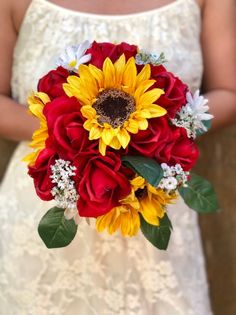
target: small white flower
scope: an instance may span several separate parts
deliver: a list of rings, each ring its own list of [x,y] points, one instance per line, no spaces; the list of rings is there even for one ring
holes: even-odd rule
[[[192,97],[192,94],[189,92],[187,92],[186,97],[188,103],[191,107],[193,111],[193,114],[198,121],[207,120],[209,120],[213,118],[213,115],[206,113],[209,111],[208,100],[201,95],[199,90],[197,90]]]
[[[177,188],[178,184],[178,182],[176,178],[174,177],[166,177],[168,178],[163,178],[162,181],[162,185],[164,189],[169,190],[175,190]]]
[[[188,178],[189,172],[185,172],[182,168],[180,164],[176,164],[175,166],[169,166],[165,163],[162,163],[161,166],[163,170],[163,177],[158,186],[160,188],[164,190],[170,191],[175,190],[180,186],[182,185],[185,186],[188,180]]]
[[[91,43],[87,40],[82,43],[76,46],[70,46],[66,48],[64,52],[59,58],[57,62],[57,66],[61,66],[65,68],[70,71],[74,71],[77,72],[81,64],[85,64],[91,60],[91,54],[85,54],[87,50],[91,47]]]
[[[198,90],[194,93],[193,97],[190,92],[187,92],[186,96],[187,104],[181,108],[181,110],[176,114],[176,118],[172,119],[172,123],[176,126],[178,127],[182,127],[186,129],[188,137],[191,138],[196,138],[197,134],[197,131],[207,131],[207,129],[203,123],[203,121],[212,119],[213,117],[214,116],[208,113],[209,107],[207,104],[208,102],[209,101],[199,94],[199,90]]]
[[[175,167],[176,174],[180,174],[184,171],[183,170],[180,164],[176,164]]]
[[[81,217],[79,215],[77,208],[66,208],[64,212],[64,215],[67,221],[68,220],[74,219],[75,224],[78,225],[81,219]]]

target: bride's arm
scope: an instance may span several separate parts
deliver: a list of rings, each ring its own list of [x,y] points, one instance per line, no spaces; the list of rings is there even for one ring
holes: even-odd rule
[[[12,18],[12,10],[11,5],[12,1],[6,0],[1,0],[0,3],[0,136],[8,139],[17,141],[30,139],[34,130],[37,128],[37,121],[27,113],[27,107],[18,104],[11,99],[10,81],[14,46],[16,41],[17,35]]]
[[[202,42],[204,62],[203,93],[204,91],[206,97],[209,99],[210,111],[215,117],[213,121],[213,127],[219,127],[236,122],[236,15],[236,4],[235,0],[205,0],[203,8]]]

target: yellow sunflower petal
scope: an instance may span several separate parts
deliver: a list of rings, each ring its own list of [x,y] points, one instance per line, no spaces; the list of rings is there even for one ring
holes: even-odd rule
[[[100,138],[102,133],[102,128],[101,128],[98,126],[94,126],[90,129],[89,136],[89,140],[96,140]]]
[[[114,139],[114,132],[112,128],[104,128],[101,135],[103,141],[106,145],[110,145],[110,142],[111,144],[113,137]]]
[[[141,71],[137,76],[137,80],[136,84],[139,85],[144,81],[148,80],[150,78],[151,74],[151,68],[149,64],[148,64],[146,65],[145,65]]]
[[[147,109],[143,109],[141,110],[137,112],[136,112],[134,116],[136,120],[141,120],[145,118],[152,118],[152,116],[149,110]]]
[[[49,97],[46,93],[42,92],[37,92],[36,91],[35,96],[40,99],[43,103],[44,104],[48,103],[49,101],[50,103],[50,99]]]
[[[96,228],[98,232],[101,232],[105,230],[110,223],[111,220],[114,214],[113,210],[110,211],[106,214],[102,216],[99,216],[96,220]]]
[[[125,149],[128,145],[130,141],[130,136],[126,129],[122,128],[121,128],[119,132],[117,134],[117,138],[119,141],[122,147]]]
[[[95,79],[97,83],[99,89],[101,89],[104,85],[104,76],[102,70],[93,65],[92,66],[90,63],[89,68],[91,74]]]
[[[123,83],[125,92],[133,94],[132,93],[134,92],[136,84],[137,70],[135,63],[135,59],[132,57],[131,57],[126,64],[125,69],[123,75]]]
[[[125,67],[125,56],[123,53],[115,63],[114,65],[115,67],[116,75],[116,79],[117,87],[119,87],[121,85],[123,77],[123,75]]]
[[[116,77],[115,68],[110,58],[106,58],[103,65],[104,81],[104,88],[112,88],[116,87]]]
[[[72,87],[70,84],[66,83],[63,84],[63,89],[67,96],[71,97],[75,97],[79,100],[82,105],[86,105],[91,104],[91,100],[88,94],[82,94],[80,91],[80,89]]]
[[[110,147],[116,150],[119,150],[121,147],[121,145],[117,137],[118,136],[114,136],[111,142],[110,143]]]
[[[89,80],[85,82],[85,79],[77,77],[77,76],[72,75],[67,78],[67,82],[69,83],[63,83],[63,88],[66,94],[71,97],[74,96],[80,101],[83,103],[81,104],[86,104],[90,103],[91,99],[93,99],[97,93],[97,92],[94,91],[94,88],[95,84]]]
[[[121,219],[121,223],[120,230],[121,228],[121,233],[123,236],[127,236],[129,233],[130,225],[130,221],[127,214],[123,214]]]
[[[154,104],[147,106],[147,108],[146,108],[149,112],[151,116],[146,118],[151,118],[164,116],[167,112],[166,109],[165,109],[158,105]]]
[[[98,126],[98,124],[96,120],[94,119],[90,120],[86,120],[83,125],[84,129],[87,129],[85,130],[90,131],[90,129],[94,127],[94,126]]]
[[[146,107],[155,102],[164,92],[162,89],[155,88],[151,90],[146,92],[142,95],[141,95],[139,99],[136,100],[139,105],[143,107],[142,108]]]
[[[139,201],[135,195],[135,192],[133,188],[131,191],[131,192],[126,198],[122,199],[122,204],[124,205],[128,205],[133,208],[137,210],[140,208],[140,204]]]
[[[80,81],[80,85],[81,89],[87,89],[87,93],[89,93],[90,98],[93,98],[98,94],[99,88],[96,80],[91,73],[89,67],[82,64],[81,64],[79,68]]]
[[[49,97],[46,93],[40,92],[36,92],[29,96],[28,99],[29,109],[30,113],[37,117],[41,120],[45,120],[45,118],[42,112],[43,110],[44,105],[49,102],[50,102],[50,98]]]
[[[139,130],[139,124],[137,120],[133,119],[129,119],[129,120],[126,125],[126,129],[131,133],[133,134],[137,134]]]
[[[147,119],[141,119],[138,121],[139,125],[139,130],[146,130],[148,127],[148,123]]]
[[[165,210],[164,209],[167,204],[166,202],[162,203],[163,202],[160,202],[159,198],[154,198],[156,197],[152,198],[152,202],[153,206],[154,207],[156,211],[156,215],[160,218],[162,218],[164,216],[165,212]]]
[[[130,207],[129,211],[123,214],[122,213],[121,220],[121,227],[120,225],[121,230],[121,234],[124,236],[134,236],[138,231],[140,227],[140,221],[139,216],[137,211],[131,208]]]
[[[92,119],[96,117],[96,111],[92,106],[88,105],[84,105],[83,107],[82,105],[81,111],[82,115],[86,118],[88,119]]]
[[[152,199],[150,202],[149,198],[146,197],[141,200],[140,203],[142,207],[142,208],[141,212],[145,220],[146,221],[150,224],[155,225],[159,225],[159,222],[157,209],[156,204],[155,205]],[[161,206],[157,207],[160,208],[160,207]],[[163,211],[164,213],[164,210]]]
[[[142,82],[138,87],[135,92],[134,95],[134,97],[137,103],[137,108],[139,108],[139,100],[140,96],[142,96],[155,82],[155,80],[149,80]]]
[[[35,162],[41,150],[36,150],[38,151],[32,152],[30,153],[23,158],[22,161],[27,163],[27,164],[31,166],[34,165]]]
[[[106,154],[106,145],[100,137],[99,142],[99,151],[102,156],[105,156]]]
[[[66,95],[70,97],[74,96],[74,90],[72,86],[68,83],[64,83],[62,84],[63,88],[63,89]]]
[[[135,177],[135,178],[130,181],[132,182],[130,182],[132,186],[133,186],[135,190],[142,188],[144,188],[145,184],[145,179],[143,177],[139,176]]]
[[[119,229],[121,222],[121,216],[119,215],[113,222],[109,227],[108,232],[109,230],[109,234],[113,234]]]

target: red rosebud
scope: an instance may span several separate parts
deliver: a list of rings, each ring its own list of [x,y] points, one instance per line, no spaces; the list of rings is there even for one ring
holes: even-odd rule
[[[56,156],[55,151],[49,148],[45,148],[45,149],[41,151],[35,162],[34,166],[29,166],[28,174],[34,179],[34,184],[37,195],[43,200],[48,201],[53,199],[53,197],[51,193],[51,191],[54,185],[53,184],[50,178],[52,174],[50,166],[54,164],[55,162]]]
[[[65,95],[62,84],[66,82],[68,80],[66,80],[69,75],[69,71],[62,67],[59,67],[55,70],[51,71],[39,80],[38,85],[38,91],[41,92],[48,94],[51,100],[58,97]]]
[[[103,43],[98,43],[94,41],[91,47],[87,50],[86,54],[91,53],[92,56],[90,62],[88,62],[92,64],[99,68],[102,68],[102,66],[106,58],[109,57],[113,63],[123,54],[125,55],[127,61],[130,57],[137,55],[137,46],[128,44],[129,43],[121,42],[123,43],[117,45],[110,43],[105,42]]]
[[[86,152],[88,153],[92,151],[97,152],[98,141],[89,141],[89,133],[83,128],[84,119],[80,111],[81,105],[75,97],[70,98],[65,96],[55,99],[51,102],[45,105],[44,112],[48,124],[49,138],[47,142],[47,145],[54,148],[54,150],[60,154],[60,157],[66,160],[74,160],[75,156],[82,152]]]
[[[106,213],[114,207],[119,205],[119,201],[125,197],[130,193],[131,189],[129,181],[121,171],[121,162],[120,157],[116,154],[110,152],[104,157],[99,155],[95,156],[89,160],[84,170],[83,176],[80,182],[78,191],[80,196],[78,203],[78,210],[81,217],[97,217]]]
[[[151,75],[156,81],[152,88],[155,87],[163,89],[165,92],[157,101],[158,105],[162,106],[167,110],[167,114],[170,118],[174,118],[176,114],[181,108],[182,106],[186,105],[187,101],[186,102],[187,85],[182,82],[179,78],[175,77],[172,73],[167,71],[163,66],[151,66]]]

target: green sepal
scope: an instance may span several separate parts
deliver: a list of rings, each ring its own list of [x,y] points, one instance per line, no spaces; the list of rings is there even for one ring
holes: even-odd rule
[[[123,156],[122,159],[123,164],[132,169],[139,175],[145,179],[151,185],[155,187],[157,187],[163,177],[163,170],[161,166],[153,159],[141,156]]]
[[[56,207],[53,207],[43,216],[39,224],[38,228],[38,232],[41,238],[45,244],[48,248],[57,248],[64,247],[71,243],[75,236],[77,231],[77,226],[73,219],[68,220],[64,217],[64,213],[65,209],[60,208]]]
[[[219,205],[218,203],[216,194],[212,185],[205,179],[195,174],[191,173],[191,175],[190,179],[187,183],[188,186],[179,188],[179,192],[182,197],[187,205],[192,209],[200,213],[211,213],[215,212],[219,209]]]
[[[170,219],[169,219],[167,214],[165,214],[163,218],[160,219],[160,224],[159,226],[155,226],[150,224],[144,220],[144,219],[141,214],[140,216],[141,224],[141,230],[144,235],[148,241],[152,243],[155,247],[161,250],[166,250],[168,246],[171,234],[172,226]]]

